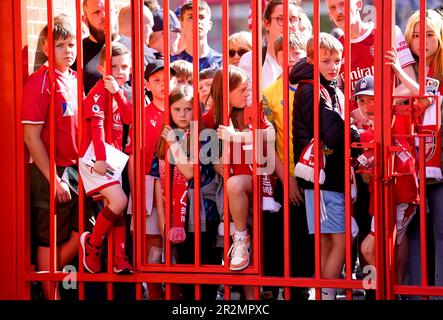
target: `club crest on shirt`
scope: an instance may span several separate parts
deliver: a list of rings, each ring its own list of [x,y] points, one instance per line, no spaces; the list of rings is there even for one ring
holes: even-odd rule
[[[73,104],[72,104],[68,102],[62,102],[62,107],[63,117],[75,116],[75,112]]]
[[[151,118],[150,122],[153,127],[156,127],[156,120],[152,119]]]
[[[100,97],[100,95],[99,94],[95,94],[93,97],[94,100],[96,104],[97,102]]]
[[[375,54],[375,51],[374,46],[370,46],[369,51],[372,56],[376,55]]]
[[[113,115],[113,119],[115,123],[121,123],[121,117],[120,113],[114,113]]]
[[[426,161],[429,161],[434,155],[436,150],[437,142],[435,136],[435,132],[431,130],[425,129],[427,130],[422,130],[421,133],[423,134],[430,135],[425,138],[425,153]]]

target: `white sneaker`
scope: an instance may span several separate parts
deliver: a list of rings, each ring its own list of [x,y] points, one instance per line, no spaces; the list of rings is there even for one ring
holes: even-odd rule
[[[250,239],[249,235],[242,240],[235,240],[235,235],[233,238],[233,242],[228,253],[228,259],[230,259],[230,270],[235,271],[239,271],[245,269],[249,265],[250,251]]]

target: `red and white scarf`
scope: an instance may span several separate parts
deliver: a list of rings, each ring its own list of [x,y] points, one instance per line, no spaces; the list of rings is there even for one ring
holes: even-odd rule
[[[426,178],[431,178],[439,180],[443,180],[440,161],[441,152],[440,123],[440,113],[438,107],[440,104],[439,98],[433,98],[431,103],[424,113],[422,122],[418,129],[419,134],[426,134],[425,143],[426,169]],[[425,81],[434,81],[439,82],[434,79],[427,77]],[[434,94],[438,95],[438,92],[430,92],[433,96]]]
[[[186,238],[185,226],[187,209],[188,191],[188,181],[177,167],[175,165],[173,170],[172,197],[172,224],[168,234],[168,239],[175,244],[184,242]],[[165,191],[166,173],[165,160],[159,160],[159,170],[162,188],[162,192],[164,196],[166,195]]]
[[[297,164],[296,165],[294,171],[294,175],[307,181],[314,183],[315,180],[314,175],[314,138],[309,143],[304,149]],[[326,158],[320,146],[320,152],[321,152],[319,165],[320,169],[320,173],[318,178],[319,184],[323,184],[325,180],[325,173],[324,169],[326,162]]]
[[[297,164],[296,165],[294,171],[294,175],[307,181],[314,183],[314,137],[304,149]],[[324,170],[326,162],[326,157],[322,150],[323,144],[322,142],[320,145],[320,152],[321,152],[319,165],[320,169],[320,173],[318,178],[319,184],[323,184],[325,180],[325,172]],[[320,94],[333,109],[332,100],[326,88],[320,83]],[[342,96],[337,93],[337,101],[340,109],[339,114],[343,119]],[[311,80],[304,80],[300,83],[308,83],[314,86],[314,82]]]

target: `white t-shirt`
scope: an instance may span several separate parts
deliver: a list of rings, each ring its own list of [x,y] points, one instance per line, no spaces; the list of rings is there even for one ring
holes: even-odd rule
[[[262,69],[262,89],[264,89],[274,82],[282,73],[282,69],[277,62],[271,55],[267,53]],[[249,93],[248,100],[248,106],[252,105],[252,51],[249,51],[242,56],[239,63],[238,67],[244,71],[248,77],[248,89]]]

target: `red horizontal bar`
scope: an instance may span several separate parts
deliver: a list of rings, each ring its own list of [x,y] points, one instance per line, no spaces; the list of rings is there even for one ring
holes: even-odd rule
[[[176,273],[172,274],[162,273],[141,273],[123,276],[112,273],[102,273],[98,274],[82,273],[77,273],[77,282],[100,282],[104,283],[109,282],[131,283],[152,282],[191,284],[213,284],[240,285],[265,286],[294,287],[313,287],[317,288],[326,287],[331,287],[349,289],[363,289],[363,282],[359,280],[325,279],[316,280],[312,278],[269,277],[265,277],[246,275],[241,275],[236,272],[235,275],[229,276],[222,274],[202,274],[197,277],[193,274],[183,273]],[[29,281],[62,281],[66,277],[67,273],[59,272],[52,274],[48,272],[30,272],[25,274],[25,279]]]
[[[431,296],[443,296],[443,287],[425,286],[415,286],[399,285],[395,285],[394,288],[394,292],[397,294],[410,295]]]

